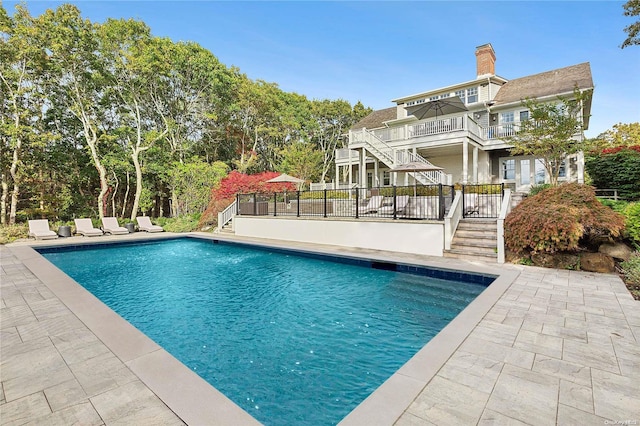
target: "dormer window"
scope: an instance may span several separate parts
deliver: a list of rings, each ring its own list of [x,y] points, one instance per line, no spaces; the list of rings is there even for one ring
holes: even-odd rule
[[[473,87],[475,88],[471,88],[467,89],[467,103],[474,103],[478,102],[478,91],[477,87]]]
[[[455,92],[455,96],[459,97],[463,103],[467,104],[474,103],[478,102],[478,90],[476,86],[472,88],[459,90]]]

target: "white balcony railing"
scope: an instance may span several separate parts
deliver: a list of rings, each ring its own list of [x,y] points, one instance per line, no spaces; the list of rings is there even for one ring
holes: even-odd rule
[[[490,126],[486,128],[482,127],[480,129],[480,135],[483,139],[488,140],[501,139],[505,137],[509,137],[514,135],[518,132],[519,128],[519,123],[508,123],[504,124]]]
[[[464,124],[465,123],[464,116],[456,117],[424,122],[408,126],[408,133],[410,138],[447,133],[465,129]]]
[[[355,150],[353,150],[346,148],[336,149],[336,154],[335,159],[338,160],[342,160],[349,159],[349,155],[351,155],[351,159],[356,161],[356,163],[359,159],[359,152]]]

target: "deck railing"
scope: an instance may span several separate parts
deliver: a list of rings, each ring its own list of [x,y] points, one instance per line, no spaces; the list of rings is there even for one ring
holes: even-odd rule
[[[397,187],[359,188],[340,190],[317,190],[286,192],[237,194],[238,216],[268,216],[323,217],[405,219],[428,220],[443,220],[453,200],[454,194],[453,186],[440,185],[422,185]]]
[[[237,213],[237,200],[234,200],[230,205],[221,212],[218,213],[218,217],[217,232],[224,226],[232,220]]]

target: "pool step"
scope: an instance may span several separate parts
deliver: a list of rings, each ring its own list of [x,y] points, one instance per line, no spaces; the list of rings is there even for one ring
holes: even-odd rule
[[[494,219],[462,219],[459,224],[451,244],[451,250],[444,250],[444,257],[461,259],[466,260],[479,260],[489,262],[497,262],[497,221]]]

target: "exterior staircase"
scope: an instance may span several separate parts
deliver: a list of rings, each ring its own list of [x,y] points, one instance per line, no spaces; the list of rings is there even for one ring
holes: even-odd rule
[[[451,245],[451,250],[444,250],[444,257],[451,258],[456,258],[464,260],[478,260],[486,262],[497,262],[497,219],[479,219],[467,218],[460,220]]]
[[[229,234],[233,234],[235,233],[233,229],[233,219],[230,219],[229,221],[220,228],[217,228],[216,233]]]
[[[390,168],[402,163],[413,162],[418,162],[433,166],[433,164],[418,154],[414,154],[410,152],[397,152],[381,139],[371,132],[367,131],[366,129],[362,129],[362,131],[353,133],[354,138],[354,142],[362,142],[367,150],[380,160],[385,165]],[[441,170],[435,170],[424,172],[415,172],[411,173],[417,181],[424,185],[446,183],[446,174]],[[394,156],[399,157],[394,159]]]

